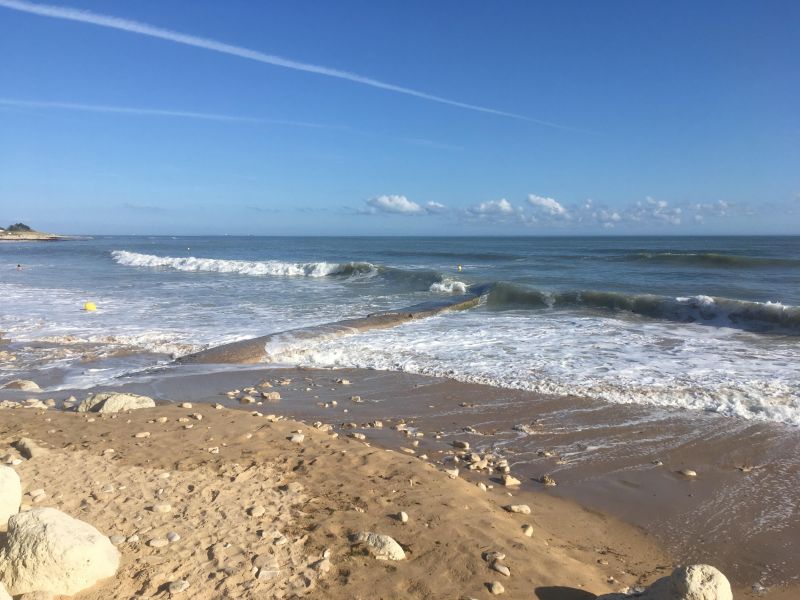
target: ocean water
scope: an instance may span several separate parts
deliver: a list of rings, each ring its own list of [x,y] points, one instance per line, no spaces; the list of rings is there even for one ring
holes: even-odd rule
[[[370,331],[332,340],[289,340],[275,359],[284,365],[361,367],[407,371],[544,392],[593,396],[612,402],[652,404],[718,412],[730,416],[800,425],[800,237],[402,238],[142,237],[97,237],[92,239],[49,243],[0,244],[0,330],[14,346],[18,361],[0,366],[3,380],[28,366],[59,369],[62,387],[98,385],[130,372],[221,343],[393,309],[468,291],[473,284],[492,284],[478,307],[423,319],[391,329]],[[92,345],[94,356],[125,356],[106,369],[85,368],[85,345]],[[97,313],[80,310],[85,300],[97,303]]]

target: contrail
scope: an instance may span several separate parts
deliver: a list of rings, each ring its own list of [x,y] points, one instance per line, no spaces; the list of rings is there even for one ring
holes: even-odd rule
[[[297,121],[268,119],[188,111],[126,107],[59,102],[37,101],[0,98],[0,106],[10,106],[22,108],[51,108],[80,111],[150,116],[164,116],[227,122],[255,123],[294,126],[314,128],[327,128],[327,125],[307,122]]]
[[[231,55],[281,67],[345,80],[430,101],[479,112],[526,121],[549,127],[567,130],[580,131],[566,126],[488,107],[458,101],[363,76],[353,73],[323,66],[305,63],[205,38],[182,33],[135,21],[73,8],[34,3],[23,0],[0,0],[0,7],[53,18],[71,20],[130,32]]]

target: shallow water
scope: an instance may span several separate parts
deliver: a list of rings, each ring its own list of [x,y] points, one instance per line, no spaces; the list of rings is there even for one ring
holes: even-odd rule
[[[0,328],[17,349],[18,362],[2,366],[5,372],[48,363],[47,349],[24,350],[36,341],[69,343],[50,358],[61,379],[55,386],[91,386],[131,370],[124,360],[109,360],[105,368],[90,372],[82,366],[84,343],[92,344],[95,355],[147,350],[153,363],[221,343],[373,313],[458,293],[477,283],[495,283],[478,308],[339,339],[286,343],[276,359],[285,364],[370,367],[436,375],[518,389],[596,397],[612,402],[685,407],[752,419],[800,425],[800,237],[632,238],[408,238],[102,237],[91,240],[0,246]],[[95,314],[80,310],[87,299],[99,305]]]

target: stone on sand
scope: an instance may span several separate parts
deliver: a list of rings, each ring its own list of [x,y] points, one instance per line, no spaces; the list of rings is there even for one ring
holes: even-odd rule
[[[507,487],[512,486],[516,486],[521,484],[521,481],[517,479],[509,474],[504,474],[502,478],[502,484]]]
[[[22,499],[22,490],[20,478],[14,469],[6,466],[0,466],[0,531],[4,531],[7,526],[8,519],[18,513]]]
[[[37,392],[41,390],[40,386],[33,381],[29,380],[17,379],[19,380],[13,380],[9,382],[2,386],[5,389],[14,390],[18,390],[30,392]]]
[[[1,581],[0,584],[0,600],[12,600],[12,598],[8,593],[3,583]]]
[[[354,536],[353,540],[357,543],[361,543],[365,544],[376,559],[397,561],[405,559],[405,553],[401,546],[391,537],[387,535],[368,532],[360,532]]]
[[[109,540],[91,525],[52,508],[38,508],[27,512],[18,514],[9,519],[6,544],[0,551],[0,578],[7,586],[11,594],[16,595],[33,592],[46,592],[62,595],[72,595],[95,584],[99,580],[114,576],[119,566],[119,553]]]
[[[697,564],[676,568],[671,575],[657,580],[641,594],[637,596],[637,600],[733,600],[733,596],[729,581],[719,570],[712,566],[701,564]],[[598,596],[596,600],[625,600],[630,598],[628,594],[616,593]]]
[[[49,450],[40,446],[35,442],[28,438],[22,438],[13,444],[13,445],[23,457],[30,459],[47,454]]]
[[[92,394],[78,405],[77,412],[115,413],[132,410],[155,407],[155,403],[152,398],[135,394],[109,392],[103,393]]]
[[[488,588],[489,592],[493,595],[499,595],[504,593],[505,591],[504,587],[501,583],[497,581],[493,581],[488,584]]]
[[[189,582],[185,580],[178,580],[171,582],[168,586],[168,590],[170,594],[177,594],[185,592],[190,586]]]
[[[523,514],[527,515],[531,513],[531,508],[527,505],[522,504],[520,505],[508,505],[504,506],[505,510],[512,513]]]
[[[525,524],[522,528],[523,534],[528,537],[532,537],[534,532],[534,531],[533,527],[529,524]]]

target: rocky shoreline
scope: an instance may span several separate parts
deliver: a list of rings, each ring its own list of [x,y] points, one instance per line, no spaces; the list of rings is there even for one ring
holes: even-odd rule
[[[416,454],[374,448],[364,436],[340,437],[329,425],[288,420],[265,409],[287,380],[277,379],[237,393],[236,398],[252,397],[243,410],[184,402],[154,405],[136,395],[101,397],[60,410],[46,400],[3,404],[0,434],[4,468],[19,474],[22,511],[12,522],[46,507],[98,529],[120,555],[119,567],[111,578],[104,578],[73,596],[79,599],[172,597],[181,594],[194,598],[316,597],[321,598],[484,598],[501,594],[513,598],[592,598],[597,594],[636,590],[673,570],[670,560],[638,530],[562,500],[519,490],[512,480],[507,487],[486,479],[473,483],[462,478],[456,469]],[[470,448],[455,443],[450,458],[469,460]],[[0,580],[9,567],[0,557]],[[13,587],[12,594],[31,592]],[[10,533],[6,545],[16,543]]]

